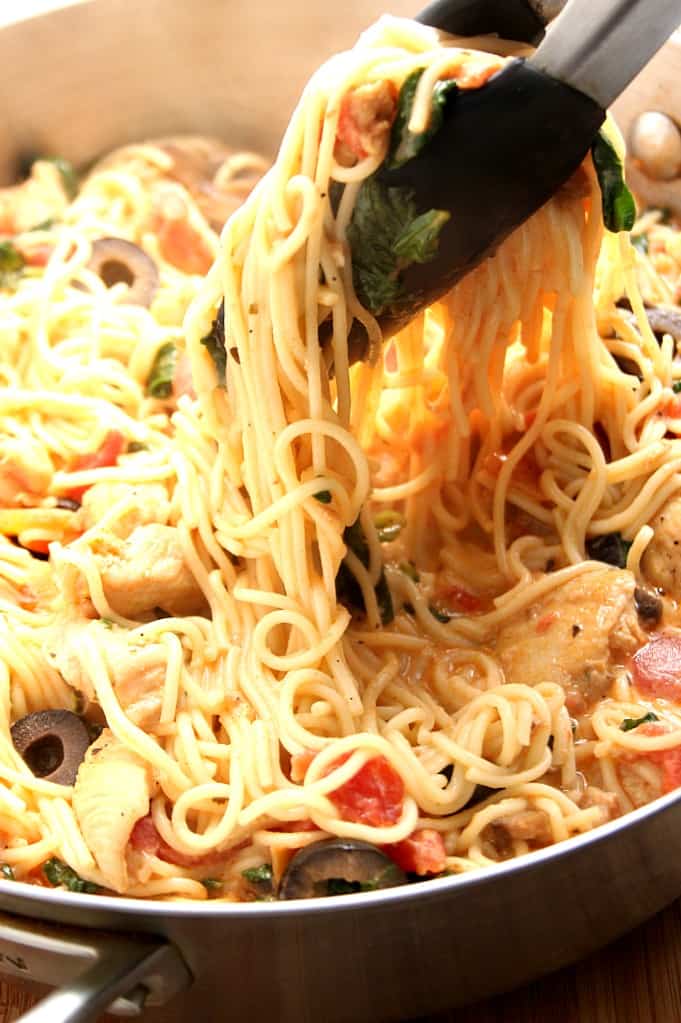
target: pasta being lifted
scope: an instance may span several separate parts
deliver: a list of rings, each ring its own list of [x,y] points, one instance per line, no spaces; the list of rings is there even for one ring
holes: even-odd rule
[[[681,785],[681,553],[681,383],[679,294],[681,235],[649,211],[630,234],[605,230],[598,169],[590,156],[560,192],[489,259],[394,338],[383,340],[377,318],[403,301],[401,270],[433,258],[446,213],[416,210],[409,192],[382,187],[372,175],[385,160],[409,160],[428,143],[456,89],[482,88],[514,50],[497,40],[443,41],[433,29],[387,17],[312,77],[272,165],[200,140],[166,140],[122,149],[97,165],[72,197],[63,163],[39,161],[27,182],[0,194],[0,774],[0,858],[5,878],[141,897],[242,900],[353,891],[474,869],[570,838]],[[367,342],[360,362],[348,342],[359,325]],[[601,143],[616,168],[616,138]]]

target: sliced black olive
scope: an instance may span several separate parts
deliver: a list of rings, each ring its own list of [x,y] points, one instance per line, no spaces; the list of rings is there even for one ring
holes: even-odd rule
[[[403,872],[388,856],[375,846],[359,840],[340,838],[332,838],[310,844],[297,852],[290,862],[280,882],[278,893],[278,899],[310,898],[328,895],[382,889],[406,883],[407,878]]]
[[[66,710],[50,710],[32,713],[16,721],[10,728],[13,744],[35,776],[57,784],[70,785],[74,784],[78,770],[91,741],[86,725],[78,715]]]
[[[92,245],[92,253],[88,266],[100,277],[107,287],[123,282],[130,288],[125,300],[130,304],[149,307],[158,289],[159,277],[156,265],[151,258],[136,245],[123,239],[111,237],[96,240]]]
[[[661,619],[663,610],[663,604],[661,598],[653,591],[645,587],[637,586],[634,591],[634,600],[637,612],[641,621],[648,625],[658,625]]]

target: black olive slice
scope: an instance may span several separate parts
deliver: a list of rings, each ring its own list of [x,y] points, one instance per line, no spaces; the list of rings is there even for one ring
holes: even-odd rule
[[[150,306],[158,288],[159,278],[157,267],[153,260],[141,249],[136,245],[123,239],[111,237],[96,240],[92,245],[92,253],[88,266],[100,277],[107,287],[123,282],[128,285],[129,289],[126,299],[127,303],[146,307]]]
[[[280,882],[278,893],[278,899],[312,898],[327,895],[382,889],[406,883],[406,875],[388,856],[375,846],[359,840],[340,838],[331,838],[308,845],[295,854],[291,860]]]
[[[79,767],[91,742],[87,727],[79,716],[68,710],[50,710],[32,713],[16,721],[10,728],[13,744],[35,776],[51,782],[66,785],[74,785]]]
[[[662,599],[653,591],[645,587],[637,586],[634,591],[634,600],[637,612],[639,617],[644,624],[651,626],[658,625],[662,617],[663,607]]]

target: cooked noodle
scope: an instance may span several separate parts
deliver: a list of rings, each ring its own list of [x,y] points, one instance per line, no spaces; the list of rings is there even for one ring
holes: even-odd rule
[[[442,870],[467,871],[586,831],[662,792],[663,752],[681,747],[681,713],[673,701],[635,688],[629,657],[650,638],[637,624],[609,656],[604,682],[580,683],[579,670],[527,678],[514,660],[525,641],[550,643],[569,616],[573,636],[624,627],[588,619],[589,607],[569,594],[595,594],[596,606],[632,602],[634,582],[644,583],[654,516],[681,490],[680,423],[670,411],[681,370],[671,337],[657,343],[640,298],[674,301],[661,269],[635,251],[628,235],[604,232],[598,179],[590,157],[557,195],[461,283],[382,347],[379,323],[357,298],[347,234],[362,182],[380,165],[386,150],[340,161],[337,140],[343,98],[360,86],[391,82],[396,94],[412,71],[423,68],[409,130],[425,130],[437,81],[501,61],[439,42],[433,30],[386,18],[351,51],[328,62],[309,82],[274,164],[217,237],[198,198],[181,181],[163,181],[169,158],[162,146],[138,146],[96,168],[54,226],[16,235],[27,252],[47,246],[46,266],[29,266],[1,297],[0,443],[7,466],[16,442],[43,482],[15,481],[0,553],[0,830],[3,860],[19,879],[37,880],[44,861],[55,856],[92,884],[142,898],[253,898],[242,871],[272,861],[276,882],[293,851],[330,834],[387,846],[433,831],[444,840]],[[44,708],[77,709],[78,692],[88,719],[106,725],[112,761],[107,783],[82,768],[74,789],[35,777],[13,746],[9,724]],[[108,574],[137,535],[158,525],[170,530],[188,583],[178,606],[131,604],[139,587],[134,568],[116,591]],[[150,307],[126,303],[126,283],[106,284],[91,267],[92,243],[103,236],[138,245],[158,266],[158,289]],[[403,789],[394,812],[372,823],[336,795],[379,761]],[[189,357],[193,392],[158,399],[148,394],[147,382],[159,350],[168,343]],[[207,274],[168,259],[169,227],[179,221],[206,260]],[[624,570],[588,558],[589,544],[614,533],[630,544]],[[378,357],[350,365],[347,340],[353,321],[361,321]],[[226,370],[224,385],[208,344],[224,304]],[[126,445],[108,465],[82,465],[114,432]],[[361,596],[359,611],[337,592],[341,563]],[[241,168],[263,169],[247,155],[214,180],[222,189]],[[348,546],[346,530],[359,521],[367,556]],[[383,625],[381,580],[390,591],[395,620]],[[147,843],[130,841],[132,828],[149,812]],[[58,507],[57,499],[82,490],[83,508]],[[129,656],[139,665],[131,689],[120,673]],[[655,728],[620,727],[653,711]],[[139,811],[129,807],[137,783],[143,794]],[[321,321],[331,325],[329,341],[319,345]],[[340,203],[332,197],[334,181],[346,185]],[[674,623],[671,592],[663,623]]]

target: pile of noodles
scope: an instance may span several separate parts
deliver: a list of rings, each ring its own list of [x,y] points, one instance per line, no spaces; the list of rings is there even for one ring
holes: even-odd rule
[[[681,448],[664,414],[677,368],[671,338],[658,345],[644,314],[631,239],[604,231],[598,182],[590,158],[573,180],[488,260],[383,347],[375,361],[349,365],[347,339],[354,318],[380,343],[379,327],[356,296],[346,234],[358,190],[380,161],[370,156],[350,168],[336,163],[334,149],[341,98],[356,85],[390,79],[398,90],[413,69],[427,67],[418,101],[428,105],[433,84],[462,55],[423,26],[388,18],[313,76],[295,112],[274,165],[217,238],[185,195],[215,262],[205,278],[173,269],[145,229],[148,195],[139,177],[116,168],[94,173],[47,238],[55,244],[46,269],[30,271],[2,301],[0,316],[0,432],[37,446],[54,466],[51,494],[102,480],[165,485],[187,564],[204,594],[209,614],[138,621],[121,618],[105,599],[94,554],[100,537],[128,512],[124,500],[80,537],[51,536],[49,561],[40,561],[9,539],[0,546],[0,855],[23,879],[54,855],[91,883],[108,886],[72,808],[72,789],[35,779],[11,744],[9,722],[38,709],[74,706],[74,692],[54,666],[55,634],[84,616],[78,594],[87,593],[95,615],[75,653],[114,736],[147,766],[154,783],[150,810],[156,830],[186,865],[151,854],[128,860],[127,895],[206,899],[205,874],[220,878],[224,897],[238,897],[242,871],[331,834],[391,845],[426,827],[443,835],[450,872],[468,870],[491,862],[483,833],[494,821],[526,808],[546,811],[553,842],[593,828],[603,820],[599,806],[580,806],[580,762],[600,760],[603,784],[628,804],[613,767],[619,755],[681,744],[681,714],[666,708],[667,735],[647,738],[618,728],[622,719],[646,713],[624,671],[591,717],[592,740],[576,744],[562,685],[507,683],[493,651],[497,629],[570,579],[599,570],[586,554],[586,539],[618,531],[631,543],[626,567],[635,575],[650,535],[649,519],[681,485]],[[160,642],[168,655],[159,721],[142,730],[117,699],[100,633],[111,630],[136,648]],[[141,244],[160,265],[161,288],[150,310],[125,304],[124,285],[108,288],[87,269],[91,241],[105,234]],[[388,761],[405,785],[400,815],[384,827],[344,818],[332,794],[378,755]],[[145,394],[145,382],[159,347],[170,340],[189,353],[196,399],[182,397],[175,410]],[[446,574],[485,600],[482,609],[443,621],[432,613],[432,595]],[[111,467],[73,472],[74,459],[96,447],[113,427],[125,436],[129,450]],[[204,342],[224,301],[227,361],[224,386]],[[337,596],[336,579],[343,560],[361,588],[364,614],[354,614]],[[366,564],[345,546],[344,530],[359,519],[368,548]],[[395,620],[383,626],[375,587],[383,571],[392,595]],[[388,510],[403,527],[390,544],[381,543],[375,525]],[[346,186],[336,209],[329,198],[333,181]],[[477,785],[493,790],[483,801],[469,805]],[[331,323],[331,339],[320,348],[320,321]],[[627,295],[636,325],[615,302]],[[637,367],[638,377],[621,370],[624,358]],[[513,855],[529,847],[516,839]]]

